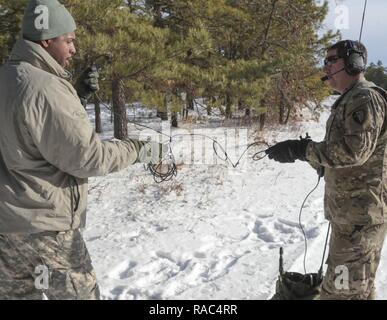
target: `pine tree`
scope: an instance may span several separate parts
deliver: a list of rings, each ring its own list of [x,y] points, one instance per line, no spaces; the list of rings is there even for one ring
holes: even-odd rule
[[[261,115],[260,122],[262,127],[267,116],[278,115],[279,123],[286,123],[297,106],[301,106],[310,100],[317,101],[323,98],[328,92],[318,79],[319,70],[318,61],[326,44],[338,36],[330,32],[319,38],[317,33],[327,12],[327,4],[318,7],[310,0],[145,0],[62,0],[74,15],[78,27],[76,32],[78,53],[72,70],[76,77],[84,69],[94,63],[98,65],[101,75],[101,91],[97,95],[106,101],[113,100],[114,132],[115,138],[125,138],[127,134],[126,105],[138,101],[150,107],[156,107],[165,114],[170,111],[176,123],[178,113],[183,109],[185,116],[198,97],[205,99],[209,114],[212,108],[220,108],[226,117],[231,117],[234,111],[243,109],[246,116]],[[4,61],[20,29],[20,21],[26,0],[0,0],[0,27],[5,30],[0,36],[0,58]]]
[[[10,53],[13,46],[20,34],[21,22],[27,1],[25,0],[0,0],[0,65],[4,63],[8,58]]]
[[[291,112],[295,110],[295,106],[304,104],[310,100],[314,101],[322,98],[330,92],[319,80],[320,69],[318,65],[327,43],[337,38],[337,34],[329,32],[319,39],[317,33],[327,13],[327,3],[319,8],[313,1],[299,0],[292,1],[284,0],[267,0],[260,2],[261,6],[266,4],[267,8],[251,7],[252,11],[258,9],[254,14],[257,18],[262,20],[266,26],[260,36],[262,48],[262,58],[276,63],[277,74],[270,77],[271,84],[262,101],[269,114],[277,113],[279,123],[286,123],[289,119]],[[244,1],[251,6],[254,1]],[[260,16],[260,12],[265,15]]]
[[[103,56],[110,57],[101,63],[102,70],[102,77],[110,86],[102,85],[103,90],[102,94],[111,96],[113,101],[114,129],[114,136],[119,139],[124,139],[128,136],[127,125],[126,104],[138,101],[153,102],[147,106],[159,106],[163,100],[157,90],[153,90],[151,85],[160,69],[162,68],[166,57],[165,45],[168,31],[153,26],[148,16],[138,14],[127,4],[119,0],[110,1],[106,0],[69,0],[65,1],[75,17],[78,24],[77,36],[79,49],[78,56],[77,73],[81,70],[81,66],[86,67],[99,57]]]
[[[369,67],[366,69],[365,76],[368,80],[373,82],[377,85],[387,90],[387,70],[383,65],[382,61],[378,61],[377,64],[371,63]]]
[[[188,101],[200,95],[208,100],[208,108],[224,106],[223,113],[230,118],[233,110],[242,106],[246,109],[245,114],[251,115],[251,109],[260,114],[268,110],[268,105],[274,105],[279,101],[280,122],[286,122],[295,105],[300,102],[304,103],[308,99],[315,99],[328,93],[318,80],[317,59],[324,45],[330,40],[334,39],[336,35],[329,33],[318,39],[317,32],[327,12],[327,3],[321,7],[315,5],[313,1],[301,0],[230,0],[194,1],[148,0],[146,3],[155,25],[172,30],[173,38],[186,39],[190,31],[199,28],[206,31],[209,45],[202,55],[193,54],[192,49],[188,51],[183,66],[176,68],[176,74],[173,81],[176,91],[186,90]],[[194,67],[199,67],[196,74]]]
[[[169,0],[146,0],[146,7],[149,13],[153,18],[153,22],[156,27],[165,28],[170,30],[168,41],[168,45],[174,53],[178,53],[173,61],[170,61],[171,65],[169,69],[166,90],[170,95],[174,96],[173,114],[173,126],[177,125],[177,113],[183,109],[183,118],[188,116],[188,109],[193,109],[195,97],[202,93],[209,79],[209,68],[210,70],[209,56],[212,50],[212,41],[202,21],[203,17],[207,16],[208,5],[211,1],[195,0],[184,1],[180,0],[173,1]],[[165,115],[166,110],[160,114]]]

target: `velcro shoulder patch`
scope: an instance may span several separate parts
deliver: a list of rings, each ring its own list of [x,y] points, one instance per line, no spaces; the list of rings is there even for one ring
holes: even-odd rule
[[[357,123],[361,125],[365,122],[366,116],[366,112],[363,108],[352,113],[353,120]]]

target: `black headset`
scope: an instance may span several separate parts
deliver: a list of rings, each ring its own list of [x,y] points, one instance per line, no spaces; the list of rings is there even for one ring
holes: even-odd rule
[[[338,56],[344,59],[345,67],[345,71],[350,75],[355,75],[359,74],[365,70],[366,66],[366,60],[364,52],[361,49],[358,41],[345,40],[343,46],[338,47]]]

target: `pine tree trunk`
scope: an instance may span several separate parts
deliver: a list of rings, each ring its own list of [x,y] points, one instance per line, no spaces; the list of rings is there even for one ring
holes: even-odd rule
[[[259,115],[259,123],[260,125],[259,130],[262,131],[265,125],[266,117],[266,113],[263,113]]]
[[[188,95],[188,91],[186,94],[186,97],[184,101],[184,105],[182,113],[182,120],[185,121],[188,119],[188,110],[189,106]]]
[[[121,86],[120,85],[120,80],[115,78],[112,82],[112,92],[113,102],[114,124],[114,137],[121,140],[128,138],[127,119],[125,101]]]
[[[164,103],[164,105],[158,108],[157,111],[157,117],[161,118],[161,120],[166,121],[168,120],[168,107],[167,98],[165,98]]]
[[[242,111],[244,108],[244,103],[242,99],[239,99],[238,102],[238,111]]]
[[[279,1],[277,0],[273,0],[272,3],[272,8],[271,10],[269,19],[265,30],[262,49],[261,55],[263,56],[269,47],[267,42],[268,42],[270,28],[273,20],[273,16],[276,8],[276,3]]]
[[[250,125],[251,123],[251,108],[246,105],[243,99],[239,99],[238,102],[238,111],[242,111],[244,110],[243,122],[241,122],[245,125],[246,124]]]
[[[159,3],[155,2],[153,4],[153,11],[154,25],[155,27],[164,28],[164,22],[161,10],[161,6]]]
[[[182,116],[182,120],[185,121],[188,119],[188,109],[186,104],[183,109]]]
[[[186,99],[185,104],[182,115],[182,120],[186,120],[188,119],[188,115],[189,111],[187,110],[194,110],[194,99],[192,95],[188,92],[186,92]]]
[[[279,107],[279,124],[284,124],[285,108],[285,99],[282,92],[281,93]]]
[[[291,108],[289,105],[287,112],[287,113],[284,124],[287,124],[290,117]]]
[[[187,93],[187,105],[189,110],[194,110],[194,100],[192,95],[188,92]]]
[[[172,112],[171,119],[171,126],[177,128],[178,126],[177,114],[176,112]]]
[[[225,115],[227,119],[231,118],[232,114],[231,109],[232,103],[231,98],[229,94],[227,94],[226,97],[226,106]]]
[[[168,116],[167,112],[161,111],[158,110],[157,113],[157,117],[161,118],[161,120],[166,121],[168,120]]]
[[[102,133],[101,113],[100,108],[100,103],[98,99],[95,94],[94,100],[95,110],[95,132],[98,133]]]
[[[113,106],[112,108],[113,104],[111,101],[110,116],[110,122],[112,125],[114,120],[113,113]]]
[[[207,115],[210,116],[211,116],[212,112],[212,110],[211,106],[207,105],[206,112],[207,110]]]

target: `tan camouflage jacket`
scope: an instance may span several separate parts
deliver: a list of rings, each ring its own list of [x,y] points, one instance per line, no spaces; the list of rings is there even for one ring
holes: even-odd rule
[[[387,162],[386,143],[387,139],[386,126],[386,115],[387,97],[385,92],[374,84],[362,78],[351,88],[338,98],[332,108],[331,114],[326,125],[326,135],[322,142],[310,142],[306,151],[306,157],[310,164],[315,167],[321,165],[325,167],[325,196],[324,201],[325,215],[328,220],[338,224],[350,224],[359,225],[380,224],[385,222],[387,196],[386,192]]]

